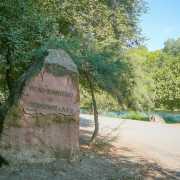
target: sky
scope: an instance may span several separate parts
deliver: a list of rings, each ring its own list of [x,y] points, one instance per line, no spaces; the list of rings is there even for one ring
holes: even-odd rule
[[[145,44],[148,48],[151,51],[163,48],[164,43],[167,39],[172,38],[176,38],[180,37],[180,0],[146,0],[148,3],[148,12],[144,15],[142,16],[141,20],[141,24],[142,32],[146,39]]]

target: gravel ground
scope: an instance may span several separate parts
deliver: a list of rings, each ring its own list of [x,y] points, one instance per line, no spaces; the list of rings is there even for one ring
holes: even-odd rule
[[[107,124],[109,129],[105,130],[101,124],[100,130],[102,133],[98,140],[96,144],[90,147],[86,145],[87,141],[92,133],[93,127],[92,120],[82,119],[81,122],[80,140],[81,144],[81,150],[80,154],[79,161],[75,162],[69,162],[65,160],[56,160],[50,163],[33,163],[29,164],[25,163],[17,165],[11,165],[8,167],[2,167],[0,170],[0,180],[66,180],[145,180],[152,180],[156,179],[169,180],[180,179],[180,171],[174,170],[174,171],[166,168],[150,158],[146,158],[138,153],[133,149],[122,144],[113,143],[114,141],[114,134],[117,137],[116,131],[119,129],[116,123],[112,123],[113,130],[112,134],[110,130],[107,136],[103,136],[103,130],[107,132],[112,128]]]
[[[96,147],[90,148],[86,147],[81,150],[80,160],[77,162],[68,162],[64,160],[57,160],[53,162],[42,164],[44,163],[26,164],[21,164],[17,166],[4,167],[0,169],[0,180],[51,180],[49,179],[58,180],[122,180],[131,180],[135,179],[139,180],[144,179],[165,179],[169,180],[178,179],[176,172],[170,172],[163,169],[153,162],[148,162],[143,159],[132,156],[134,155],[126,149],[121,149],[117,150],[115,147],[108,148],[108,152],[101,151],[102,145]]]
[[[174,171],[180,171],[180,139],[179,141],[180,133],[180,124],[160,124],[156,123],[139,121],[131,120],[124,120],[115,118],[100,116],[99,115],[100,135],[114,140],[110,143],[113,143],[117,148],[123,146],[127,147],[132,150],[137,152],[139,155],[143,156],[147,159],[156,161],[157,163],[166,168],[168,168]],[[85,131],[93,131],[93,116],[82,114],[81,117],[81,128]]]

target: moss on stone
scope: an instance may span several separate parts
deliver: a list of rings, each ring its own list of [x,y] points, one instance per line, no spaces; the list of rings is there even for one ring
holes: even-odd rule
[[[72,72],[59,65],[50,64],[46,64],[45,67],[47,71],[55,76],[63,76],[70,75],[73,81],[72,81],[74,84],[75,85],[79,84],[78,77],[79,76],[78,73],[74,72]]]
[[[12,127],[21,127],[20,119],[22,118],[23,110],[21,106],[16,104],[17,105],[13,105],[9,110],[6,116],[5,121],[5,126]]]
[[[32,66],[30,68],[26,73],[22,75],[20,79],[18,80],[16,84],[16,88],[14,88],[13,95],[11,99],[9,99],[9,106],[13,105],[14,104],[18,103],[19,100],[22,94],[24,88],[33,78],[39,74],[42,69],[43,65],[43,61],[42,60]]]
[[[45,68],[47,71],[55,76],[59,76],[70,75],[73,80],[74,84],[78,85],[77,84],[79,83],[78,78],[78,72],[74,71],[71,71],[62,66],[58,64],[50,63],[50,61],[49,61],[45,63],[46,58],[48,57],[48,53],[46,52],[40,60],[29,68],[29,70],[24,73],[18,81],[17,80],[16,86],[14,89],[13,94],[11,99],[9,99],[8,105],[9,107],[13,104],[17,103],[21,96],[24,88],[32,79],[40,73],[43,68]]]
[[[33,125],[38,126],[38,127],[45,126],[55,123],[68,123],[77,121],[72,117],[71,116],[57,115],[53,114],[45,115],[37,114],[32,116],[32,121]]]
[[[20,105],[19,102],[21,97],[23,93],[24,87],[26,87],[31,80],[35,77],[45,68],[47,71],[55,76],[61,76],[70,75],[74,86],[78,86],[79,82],[78,81],[78,72],[67,69],[59,64],[52,63],[52,65],[50,60],[46,62],[45,61],[48,57],[48,53],[44,53],[44,54],[40,60],[29,68],[29,70],[24,74],[21,77],[17,82],[16,84],[16,88],[14,88],[13,94],[12,96],[7,103],[8,111],[5,118],[5,125],[8,126],[20,127],[20,119],[21,119],[24,112],[23,113],[23,109]],[[41,125],[47,125],[51,123],[58,123],[75,121],[72,116],[58,115],[60,114],[54,115],[56,114],[50,115],[43,115],[39,114],[37,115],[33,115],[32,120],[34,123],[32,124]]]

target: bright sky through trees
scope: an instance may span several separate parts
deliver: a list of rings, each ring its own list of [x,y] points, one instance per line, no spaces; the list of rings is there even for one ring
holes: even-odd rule
[[[142,18],[142,23],[141,21],[143,31],[143,35],[147,38],[146,45],[149,49],[150,50],[154,50],[162,48],[165,41],[169,38],[175,38],[180,37],[180,0],[147,0],[149,9],[148,8],[148,13],[145,14]]]

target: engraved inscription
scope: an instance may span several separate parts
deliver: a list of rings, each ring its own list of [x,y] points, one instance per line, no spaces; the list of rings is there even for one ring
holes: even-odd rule
[[[38,92],[45,94],[57,96],[72,97],[73,97],[73,94],[69,92],[64,91],[60,91],[56,90],[48,89],[40,87],[30,86],[29,88],[31,91]]]
[[[23,93],[23,103],[25,107],[25,110],[30,111],[30,113],[56,114],[73,115],[73,116],[77,114],[78,110],[79,103],[77,101],[77,90],[73,84],[72,80],[67,76],[68,77],[55,77],[50,74],[45,72],[44,77],[45,77],[42,81],[41,77],[37,76],[28,85]]]
[[[62,107],[55,105],[43,104],[34,102],[30,102],[30,107],[39,109],[50,110],[58,112],[68,113],[73,114],[73,109],[67,107],[61,106]]]

